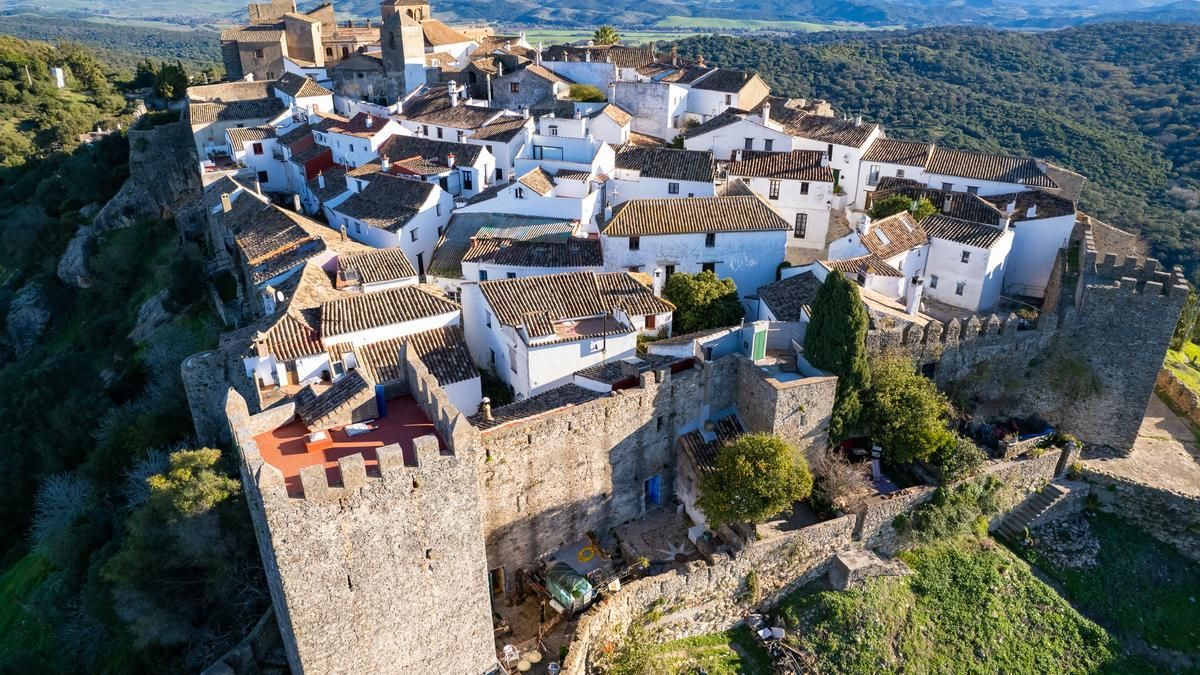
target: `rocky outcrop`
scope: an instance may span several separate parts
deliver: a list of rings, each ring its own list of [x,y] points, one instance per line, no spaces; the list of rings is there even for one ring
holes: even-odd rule
[[[29,283],[22,287],[13,297],[6,323],[8,341],[18,356],[26,355],[40,340],[51,318],[51,312],[45,306],[45,299],[41,285],[36,283]]]
[[[59,261],[57,269],[57,275],[64,283],[81,288],[89,287],[91,283],[87,261],[92,245],[94,230],[92,225],[83,225],[78,228]]]
[[[193,139],[190,128],[184,122],[176,122],[145,129],[131,129],[128,133],[130,150],[129,163],[130,176],[119,191],[101,210],[92,224],[100,230],[129,226],[140,219],[171,217],[170,207],[180,200],[200,193],[202,189]]]
[[[134,327],[128,336],[131,341],[137,344],[146,342],[157,328],[167,323],[173,318],[173,314],[166,309],[165,302],[168,296],[168,289],[163,289],[143,303],[139,309]]]

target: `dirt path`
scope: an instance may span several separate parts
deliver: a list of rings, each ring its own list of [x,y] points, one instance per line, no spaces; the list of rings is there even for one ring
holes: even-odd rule
[[[1163,401],[1154,395],[1150,401],[1132,452],[1128,457],[1085,458],[1084,464],[1128,478],[1133,481],[1193,495],[1200,496],[1200,455],[1195,434],[1187,422],[1173,413]]]

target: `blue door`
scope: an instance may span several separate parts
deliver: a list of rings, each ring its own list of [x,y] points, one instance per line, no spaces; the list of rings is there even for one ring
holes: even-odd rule
[[[661,486],[661,477],[656,475],[646,480],[644,484],[645,490],[645,498],[647,507],[660,505],[662,503]]]
[[[378,418],[381,419],[387,417],[387,408],[384,387],[377,384],[375,387],[377,407],[378,409]]]

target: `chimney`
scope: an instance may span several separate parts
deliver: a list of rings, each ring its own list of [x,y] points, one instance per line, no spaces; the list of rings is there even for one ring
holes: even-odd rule
[[[770,122],[770,115],[771,107],[768,101],[764,100],[762,107],[762,117],[764,126],[768,126]]]
[[[448,86],[449,97],[450,101],[451,107],[457,107],[458,103],[458,92],[455,85],[452,81]]]
[[[702,68],[706,67],[704,58],[702,54],[698,54],[696,64]]]
[[[585,51],[585,59],[584,57],[585,62],[586,62],[590,63],[592,59],[592,55],[590,47],[591,47],[591,43],[589,43],[589,47],[590,48]]]
[[[732,151],[732,157],[733,161],[738,162],[742,162],[742,155],[743,151],[741,148],[737,148]]]
[[[256,356],[263,358],[269,356],[269,350],[267,344],[266,335],[261,331],[257,331],[253,339],[253,350]],[[271,294],[268,292],[264,292],[264,306],[267,299]]]
[[[861,127],[863,124],[863,119],[861,115],[859,115],[854,118],[854,121],[855,127]]]
[[[390,172],[390,160],[386,153],[382,153],[380,157],[381,168],[382,172],[386,173]]]
[[[347,228],[344,222],[340,225],[339,230],[340,236],[340,240],[344,242],[347,238]]]
[[[254,182],[254,192],[257,194],[262,195],[262,191],[261,184],[259,180],[256,175]]]
[[[485,396],[481,401],[481,406],[483,417],[485,421],[491,421],[494,419],[492,414],[490,398]]]
[[[914,276],[910,279],[906,293],[906,312],[910,315],[916,315],[919,311],[920,306],[923,294],[923,286],[924,282],[922,278],[918,276]]]
[[[641,367],[645,362],[641,359],[635,356],[631,356],[619,360],[619,366],[620,372],[623,377],[637,377],[641,371]]]
[[[522,116],[524,119],[528,119],[530,115],[529,110],[527,107],[522,107]]]
[[[1037,213],[1037,207],[1036,203],[1031,204],[1027,210],[1026,215],[1027,218],[1035,218]]]
[[[450,168],[454,168],[456,164],[456,154],[452,152],[447,154],[446,159],[446,165]]]
[[[944,196],[942,210],[945,214],[951,211],[952,205],[952,196],[948,194]]]
[[[540,66],[542,65],[542,59],[543,43],[539,41],[536,48],[534,56],[534,61],[535,65]]]
[[[608,89],[608,101],[611,103],[615,102],[616,95],[616,91],[617,87],[615,82],[610,82]]]
[[[302,212],[301,200],[299,194],[293,193],[292,199],[293,205],[293,210],[298,213]]]
[[[1005,212],[1007,215],[1011,215],[1015,212],[1017,204],[1016,199],[1014,199],[1008,203],[1005,208]]]
[[[864,236],[869,232],[872,222],[871,218],[868,214],[864,213],[860,215],[857,229],[860,234]]]
[[[373,127],[373,116],[368,113],[365,120],[365,126],[369,129]]]
[[[672,45],[670,54],[671,56],[671,66],[678,66],[678,50],[676,45]]]
[[[326,187],[323,172],[319,172],[317,177],[318,185],[320,189],[324,189]]]
[[[828,167],[830,162],[828,156],[822,152],[820,163],[821,167],[824,168]]]
[[[231,197],[228,193],[221,193],[221,201],[222,211],[226,213],[230,211],[232,206]]]

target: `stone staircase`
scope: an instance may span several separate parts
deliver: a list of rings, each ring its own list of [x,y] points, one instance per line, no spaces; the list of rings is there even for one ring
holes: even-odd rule
[[[1015,541],[1020,541],[1024,536],[1025,529],[1037,525],[1039,520],[1053,508],[1069,497],[1072,490],[1057,483],[1050,483],[1040,491],[1034,493],[1007,515],[996,529],[997,532]]]

